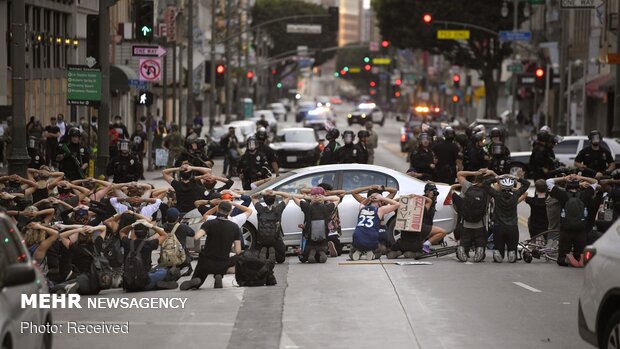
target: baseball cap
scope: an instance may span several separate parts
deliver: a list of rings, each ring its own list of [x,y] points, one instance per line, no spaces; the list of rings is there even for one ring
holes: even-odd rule
[[[221,200],[224,200],[231,201],[233,198],[232,194],[226,193],[221,195]]]
[[[166,216],[169,221],[172,220],[176,220],[180,216],[180,212],[176,207],[172,207],[168,209],[166,213]]]

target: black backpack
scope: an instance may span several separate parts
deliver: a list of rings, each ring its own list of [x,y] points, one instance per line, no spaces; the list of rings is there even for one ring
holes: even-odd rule
[[[585,203],[578,197],[577,193],[567,193],[569,197],[561,211],[560,227],[564,230],[577,231],[582,231],[586,229],[586,220],[587,212],[585,207]]]
[[[487,211],[487,207],[488,201],[487,195],[483,188],[476,186],[472,185],[466,192],[463,200],[461,206],[461,214],[464,220],[468,222],[474,223],[482,221]]]
[[[118,268],[122,266],[124,261],[123,253],[120,239],[115,235],[107,237],[104,241],[102,245],[103,247],[102,251],[102,255],[109,261],[109,265],[114,268]]]
[[[130,250],[126,259],[123,272],[123,285],[125,290],[129,292],[136,291],[142,291],[150,281],[149,276],[144,266],[144,261],[142,260],[141,251],[145,243],[145,239],[141,241],[137,249],[135,249],[134,240],[130,240]]]
[[[96,246],[93,246],[96,253],[93,253],[85,247],[82,248],[86,253],[92,257],[91,267],[90,265],[89,288],[92,290],[103,290],[111,288],[113,276],[113,271],[107,258],[101,255]]]
[[[265,210],[258,214],[258,231],[257,238],[258,242],[262,245],[273,245],[279,237],[280,233],[280,225],[281,215],[277,211],[275,206],[271,207],[272,208],[265,207]]]
[[[235,278],[239,286],[243,287],[262,286],[268,285],[269,286],[277,284],[274,274],[273,276],[274,263],[271,261],[260,260],[256,251],[251,250],[247,250],[239,256],[235,263]]]

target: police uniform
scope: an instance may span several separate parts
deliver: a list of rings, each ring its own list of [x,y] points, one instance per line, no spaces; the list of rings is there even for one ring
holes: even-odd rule
[[[337,141],[333,140],[330,140],[324,148],[321,154],[319,162],[319,165],[324,165],[335,164],[339,161],[338,160],[336,152],[340,147],[340,145]]]
[[[509,171],[510,159],[510,150],[503,144],[500,143],[496,144],[492,143],[485,147],[485,157],[490,158],[489,163],[489,168],[499,175],[505,174]]]
[[[264,153],[257,151],[253,154],[247,150],[239,160],[238,167],[238,173],[243,175],[242,181],[244,190],[251,190],[251,183],[258,180],[263,179],[268,177],[268,175],[263,169],[263,167],[270,168],[270,164],[268,162],[267,157]]]
[[[106,174],[114,177],[113,183],[126,183],[139,180],[142,172],[142,165],[138,157],[133,154],[124,155],[121,153],[112,159],[108,164]]]
[[[437,158],[436,171],[436,175],[434,180],[438,182],[451,184],[454,183],[456,176],[456,161],[462,158],[459,147],[456,143],[444,139],[435,143],[432,149]]]
[[[346,144],[339,148],[335,151],[337,162],[341,164],[352,163],[359,163],[359,150],[355,144],[351,143],[352,144]]]
[[[435,169],[431,168],[431,165],[436,163],[436,157],[433,151],[428,148],[419,147],[418,149],[412,152],[409,159],[411,167],[415,172],[426,175],[423,178],[428,180],[434,177]]]
[[[269,165],[268,167],[273,171],[275,172],[277,170],[272,165],[274,162],[279,164],[279,160],[276,152],[266,144],[262,142],[258,144],[257,150],[262,153],[267,157],[267,161]]]
[[[368,162],[369,156],[369,152],[368,147],[364,144],[360,142],[359,141],[356,145],[356,146],[358,150],[358,163],[363,164],[367,164]]]
[[[60,144],[59,156],[63,156],[59,163],[59,167],[60,171],[64,172],[66,178],[70,181],[84,179],[86,176],[84,172],[81,168],[82,165],[88,163],[90,159],[90,154],[87,148],[84,147],[79,144],[70,143],[66,145],[68,152],[64,149],[64,144]]]
[[[547,179],[547,176],[543,170],[551,171],[555,169],[555,155],[552,149],[548,147],[543,143],[539,142],[535,142],[533,148],[529,161],[530,171],[533,180],[542,179]]]
[[[584,148],[580,151],[575,159],[575,162],[579,162],[584,164],[587,168],[595,172],[592,176],[597,172],[604,173],[607,169],[610,164],[614,162],[614,159],[609,150],[605,149],[599,145],[599,149],[595,150],[590,146]]]

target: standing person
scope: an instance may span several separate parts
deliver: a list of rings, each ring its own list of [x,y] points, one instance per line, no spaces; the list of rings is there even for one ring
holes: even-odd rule
[[[168,157],[168,167],[172,167],[176,158],[182,153],[183,149],[184,141],[182,136],[179,131],[178,125],[172,123],[171,127],[171,131],[164,139],[164,146],[169,150]]]
[[[110,126],[115,129],[118,134],[119,139],[129,139],[129,133],[126,126],[124,124],[120,115],[116,115],[114,118],[114,124]]]
[[[502,175],[509,171],[510,161],[510,151],[503,141],[503,132],[499,128],[495,127],[490,131],[491,143],[485,146],[485,158],[489,164],[489,168],[498,174]]]
[[[45,152],[46,156],[46,165],[51,166],[56,162],[56,158],[58,149],[58,140],[61,136],[59,127],[56,122],[56,118],[52,116],[50,119],[50,126],[45,127],[43,135],[46,141],[46,148]]]
[[[538,132],[536,139],[532,147],[532,152],[529,160],[530,166],[530,173],[533,180],[543,179],[547,179],[550,172],[556,169],[556,158],[553,149],[556,143],[555,140],[555,136],[551,135],[548,131],[543,130]]]
[[[245,153],[241,157],[237,166],[237,171],[240,175],[244,191],[245,190],[251,190],[252,188],[251,184],[256,181],[271,177],[271,173],[269,170],[270,166],[266,155],[258,150],[258,145],[256,140],[253,136],[247,139],[247,148]]]
[[[531,238],[546,231],[549,223],[547,216],[546,202],[548,194],[548,189],[545,180],[540,179],[535,181],[535,190],[534,197],[526,197],[525,201],[530,207],[530,215],[528,219],[528,229]]]
[[[57,125],[60,131],[60,134],[58,138],[58,141],[60,141],[62,137],[66,134],[67,129],[66,124],[64,120],[64,116],[62,113],[58,113],[60,114],[57,114]]]
[[[205,222],[194,236],[194,240],[199,240],[203,236],[207,236],[204,247],[200,253],[197,265],[191,279],[182,283],[180,287],[181,291],[200,288],[206,279],[208,275],[213,274],[215,279],[214,288],[223,288],[222,281],[223,275],[234,271],[234,260],[230,258],[231,246],[233,246],[233,252],[238,256],[241,252],[241,243],[240,239],[241,233],[239,226],[227,219],[232,210],[232,204],[228,201],[221,201],[218,206],[217,211],[216,218]]]
[[[237,137],[235,132],[236,128],[233,126],[228,127],[228,133],[220,139],[220,145],[224,153],[223,175],[226,176],[230,173],[234,173],[236,171],[232,170],[236,167],[236,162],[239,156],[239,141]],[[230,166],[230,172],[228,171]]]
[[[602,139],[600,132],[598,130],[594,130],[589,133],[588,138],[591,144],[587,147],[584,147],[577,155],[575,159],[575,167],[579,168],[592,177],[601,178],[603,174],[612,172],[615,168],[615,161],[610,151],[600,146],[600,143]]]
[[[271,190],[267,190],[252,195],[252,202],[256,211],[258,224],[257,241],[253,248],[259,251],[259,258],[265,260],[269,259],[274,262],[283,263],[285,260],[286,247],[282,239],[282,230],[281,226],[282,214],[289,201],[289,194],[282,192],[278,192]],[[275,202],[277,195],[283,198],[277,205]],[[263,203],[258,202],[261,195],[263,199]]]
[[[158,148],[159,149],[163,149],[164,139],[165,138],[167,134],[167,130],[165,124],[163,120],[159,120],[153,136],[152,147],[154,152],[156,152]]]
[[[479,131],[473,134],[472,141],[466,150],[467,162],[467,168],[464,168],[468,171],[476,171],[483,168],[487,168],[487,161],[485,157],[484,149],[484,145],[486,140],[486,135],[483,131]]]
[[[587,220],[589,213],[587,209],[590,205],[593,199],[597,182],[595,179],[572,174],[568,176],[557,178],[551,178],[546,181],[547,186],[550,191],[550,195],[558,200],[561,206],[560,232],[557,265],[564,266],[583,267],[583,261],[582,254],[586,245],[587,237]],[[566,191],[560,190],[556,184],[562,182],[566,182]],[[595,211],[590,214],[596,214]]]
[[[442,183],[453,184],[455,180],[457,169],[462,168],[462,155],[459,146],[454,142],[456,134],[451,127],[446,127],[443,132],[444,139],[439,141],[433,145],[432,150],[437,158],[437,169],[434,181]]]
[[[436,167],[437,159],[434,153],[430,148],[431,136],[427,133],[424,132],[419,135],[419,140],[420,142],[418,148],[411,152],[409,157],[410,165],[410,169],[406,172],[409,173],[414,172],[420,175],[419,178],[423,180],[429,180],[434,177]]]
[[[268,135],[265,129],[261,128],[256,133],[256,138],[258,145],[258,151],[266,155],[267,160],[270,165],[271,172],[278,176],[280,175],[279,160],[276,151],[269,147],[268,142]]]
[[[144,160],[148,147],[148,140],[147,135],[141,123],[137,123],[135,132],[131,136],[132,152],[139,160],[140,164],[144,164]],[[142,172],[140,175],[140,179],[144,179]]]
[[[368,120],[365,124],[366,131],[369,133],[367,144],[368,152],[368,159],[367,163],[370,164],[374,164],[374,154],[375,150],[378,146],[378,135],[377,133],[373,131],[373,122]]]
[[[340,145],[336,140],[340,137],[340,133],[338,129],[334,127],[335,128],[330,128],[327,132],[325,137],[328,141],[327,145],[324,147],[319,160],[319,165],[326,165],[339,163],[336,156],[336,152]]]
[[[367,164],[368,162],[369,155],[368,140],[369,135],[368,131],[364,130],[360,130],[359,132],[358,130],[358,144],[357,142],[356,146],[358,149],[358,162],[362,164]]]
[[[337,163],[344,164],[355,163],[359,163],[359,151],[355,144],[354,145],[355,134],[352,130],[347,130],[343,132],[342,137],[345,144],[336,150],[336,155]]]
[[[494,233],[494,242],[495,248],[493,252],[493,258],[495,263],[500,263],[504,260],[506,246],[508,251],[508,263],[515,263],[517,258],[517,248],[519,235],[518,224],[517,206],[519,202],[519,198],[526,192],[530,185],[529,181],[522,178],[518,178],[518,182],[522,185],[515,191],[515,177],[510,175],[504,175],[489,179],[484,182],[484,186],[485,190],[489,196],[493,197],[495,204],[495,213],[494,217],[497,228]],[[491,185],[499,181],[500,191],[495,190]]]
[[[71,128],[68,132],[68,144],[62,143],[59,147],[61,152],[57,155],[57,159],[59,162],[59,169],[64,172],[67,179],[71,181],[86,178],[86,174],[88,169],[90,158],[90,154],[89,150],[81,145],[80,142],[81,132],[76,128]]]
[[[106,171],[106,175],[114,177],[113,183],[127,183],[137,181],[142,177],[143,171],[143,167],[142,163],[138,157],[130,152],[129,145],[129,140],[123,139],[119,141],[119,148],[120,152],[109,161]]]

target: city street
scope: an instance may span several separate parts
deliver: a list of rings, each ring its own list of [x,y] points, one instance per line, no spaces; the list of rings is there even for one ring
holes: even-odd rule
[[[224,289],[214,290],[211,276],[198,291],[162,291],[125,294],[119,290],[103,291],[99,297],[188,297],[185,309],[132,310],[110,309],[106,310],[74,309],[54,310],[54,322],[81,321],[129,322],[129,335],[55,335],[55,342],[58,348],[98,348],[119,345],[154,347],[182,345],[186,348],[340,348],[388,346],[394,348],[583,348],[587,345],[579,337],[577,329],[577,298],[583,279],[581,270],[560,268],[553,262],[534,260],[530,265],[520,261],[516,264],[495,264],[488,252],[486,261],[480,264],[459,263],[454,255],[427,260],[433,265],[341,265],[348,257],[331,258],[323,265],[301,264],[295,256],[289,256],[284,264],[276,266],[277,287],[237,288],[232,274],[224,277]],[[395,141],[400,133],[396,120],[389,120],[383,128],[375,126],[380,140],[375,164],[403,171],[408,166]],[[523,203],[519,207],[521,240],[527,236],[528,207]],[[149,173],[147,181],[158,187],[166,184],[158,173]],[[343,119],[347,110],[345,106],[337,111],[340,129],[346,129]],[[219,158],[214,168],[215,174],[222,170]]]

